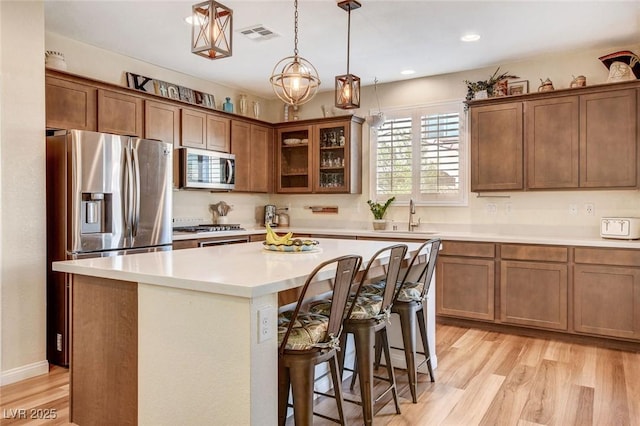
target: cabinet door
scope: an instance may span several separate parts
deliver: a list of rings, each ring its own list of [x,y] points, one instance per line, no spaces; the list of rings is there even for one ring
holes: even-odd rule
[[[191,147],[195,148],[206,149],[206,136],[207,114],[199,111],[186,108],[182,108],[181,113],[181,134],[180,145],[186,147]]]
[[[173,105],[161,102],[145,100],[145,138],[161,140],[167,142],[171,142],[175,148],[179,148],[180,134],[180,108]],[[173,188],[179,188],[179,162],[178,153],[174,148],[173,159]]]
[[[493,259],[476,259],[461,257],[442,256],[438,258],[436,270],[436,311],[438,315],[493,321],[495,317],[494,311],[495,263]]]
[[[176,148],[179,146],[180,131],[180,108],[173,105],[161,102],[147,100],[145,103],[145,138],[160,140],[173,143]]]
[[[97,130],[97,89],[93,87],[51,77],[46,77],[46,127],[53,129],[73,129],[95,131]]]
[[[235,182],[234,191],[251,191],[251,131],[249,123],[233,120],[231,123],[231,153],[235,155]]]
[[[568,273],[566,264],[514,261],[502,261],[501,265],[500,286],[500,321],[507,323],[563,330],[567,330],[567,311]]]
[[[209,114],[206,115],[206,149],[223,152],[230,152],[230,119]]]
[[[319,125],[314,127],[313,165],[312,169],[313,183],[313,191],[319,193],[349,193],[351,186],[351,153],[350,147],[351,143],[350,126],[350,122],[341,122],[323,125]]]
[[[269,193],[272,188],[272,150],[272,132],[269,128],[251,124],[251,168],[250,173],[251,191],[256,192]]]
[[[276,147],[277,145],[277,177],[276,190],[280,193],[308,193],[312,191],[312,152],[312,126],[294,126],[294,127],[279,129],[277,133]]]
[[[174,241],[172,245],[172,249],[175,250],[187,249],[192,248],[198,248],[198,241],[197,239],[193,239],[191,240],[182,240]]]
[[[143,99],[140,97],[106,90],[98,89],[98,131],[107,133],[143,137]]]
[[[640,269],[636,268],[590,265],[575,265],[574,274],[574,328],[576,332],[631,339],[640,339]]]
[[[477,191],[506,190],[523,189],[523,161],[522,102],[515,102],[496,105],[475,107],[471,107],[471,191]]]
[[[577,188],[579,183],[579,101],[578,96],[565,97],[525,102],[525,143],[527,151],[527,188],[536,189],[559,188]]]
[[[636,185],[637,175],[637,146],[638,142],[637,129],[637,116],[636,93],[634,89],[611,91],[580,96],[580,186],[592,188],[621,187],[632,187]]]

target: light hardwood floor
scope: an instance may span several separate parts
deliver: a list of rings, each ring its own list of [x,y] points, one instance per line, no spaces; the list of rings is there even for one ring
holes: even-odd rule
[[[605,426],[640,425],[640,354],[558,341],[527,337],[439,324],[437,330],[438,364],[435,383],[430,382],[427,375],[419,375],[419,400],[417,404],[411,404],[405,373],[401,370],[395,370],[399,386],[402,415],[397,415],[389,399],[377,403],[374,425],[515,425],[522,426],[545,425],[590,425]],[[0,388],[1,425],[45,425],[68,424],[68,370],[54,366],[49,374]],[[28,416],[32,409],[56,409],[56,420],[8,419],[18,409],[25,409]],[[362,424],[360,407],[346,402],[349,425]],[[335,416],[334,401],[328,398],[317,403],[317,410]],[[316,417],[316,425],[335,424]],[[348,392],[348,382],[343,387]]]

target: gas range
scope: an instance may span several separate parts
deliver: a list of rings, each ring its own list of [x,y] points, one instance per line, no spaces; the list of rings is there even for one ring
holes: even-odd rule
[[[242,231],[246,230],[238,224],[207,224],[203,225],[196,225],[190,226],[174,227],[173,230],[175,232],[198,233],[214,232],[227,231]]]

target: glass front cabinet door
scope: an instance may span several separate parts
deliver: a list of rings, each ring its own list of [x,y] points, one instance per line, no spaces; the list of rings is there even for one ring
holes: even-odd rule
[[[362,118],[348,116],[317,120],[307,120],[304,125],[284,127],[278,130],[278,192],[285,193],[361,193],[361,179],[362,167],[361,150]]]

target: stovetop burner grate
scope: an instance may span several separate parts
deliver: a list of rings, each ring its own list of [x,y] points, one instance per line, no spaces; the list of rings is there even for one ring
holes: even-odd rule
[[[199,225],[178,227],[174,227],[172,231],[176,232],[201,233],[208,232],[231,231],[242,231],[246,230],[238,224],[207,224],[203,225]]]

